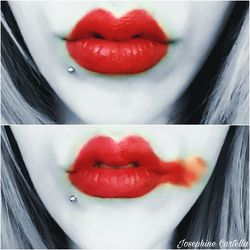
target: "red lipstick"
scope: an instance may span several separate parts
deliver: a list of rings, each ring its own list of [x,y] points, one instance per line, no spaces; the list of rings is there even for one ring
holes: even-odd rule
[[[111,137],[99,136],[91,139],[80,151],[74,163],[68,172],[69,179],[74,186],[82,192],[92,196],[107,198],[132,198],[142,196],[148,193],[161,184],[168,183],[189,187],[196,183],[203,174],[206,167],[204,161],[198,157],[193,157],[186,161],[175,161],[167,162],[160,160],[146,140],[138,136],[130,136],[125,138],[119,142],[114,141]]]
[[[120,18],[116,18],[111,12],[101,9],[95,9],[84,16],[75,26],[66,39],[66,44],[69,54],[81,67],[98,73],[109,74],[133,74],[145,71],[151,68],[159,62],[164,57],[168,50],[168,46],[170,42],[165,34],[155,19],[144,10],[136,9],[129,12]]]

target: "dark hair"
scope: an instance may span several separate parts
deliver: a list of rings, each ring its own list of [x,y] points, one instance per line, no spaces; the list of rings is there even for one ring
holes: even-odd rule
[[[219,37],[217,42],[209,56],[201,69],[185,93],[184,93],[182,98],[187,98],[187,104],[185,112],[187,114],[185,120],[182,121],[182,123],[191,124],[197,124],[201,121],[203,116],[209,100],[209,96],[213,91],[223,68],[225,66],[225,62],[234,45],[241,30],[240,28],[244,22],[244,18],[248,10],[249,5],[249,1],[241,1],[235,3],[232,13],[230,15],[227,23]]]
[[[232,240],[244,240],[249,242],[249,218],[248,214],[249,208],[249,126],[231,126],[226,138],[214,171],[206,187],[199,198],[186,216],[180,224],[177,230],[179,234],[178,234],[177,242],[183,239],[190,241],[201,242],[202,239],[217,243],[222,239],[227,241]]]

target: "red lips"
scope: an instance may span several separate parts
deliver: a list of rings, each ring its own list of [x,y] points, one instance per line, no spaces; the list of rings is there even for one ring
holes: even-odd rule
[[[99,136],[92,139],[83,147],[73,165],[68,172],[69,178],[73,185],[81,191],[89,195],[105,198],[120,198],[124,197],[131,198],[141,196],[149,192],[162,183],[168,183],[185,186],[190,186],[198,181],[203,173],[205,166],[204,161],[200,157],[195,157],[188,161],[184,161],[164,162],[159,159],[150,146],[149,143],[142,138],[137,136],[131,136],[126,138],[119,142],[115,142],[111,137]]]
[[[114,17],[112,13],[102,9],[97,9],[92,11],[82,18],[76,25],[68,37],[66,43],[69,54],[79,65],[89,70],[100,73],[109,74],[132,74],[146,71],[158,63],[164,56],[167,52],[169,43],[168,39],[156,21],[144,10],[132,10],[124,16],[120,18]]]

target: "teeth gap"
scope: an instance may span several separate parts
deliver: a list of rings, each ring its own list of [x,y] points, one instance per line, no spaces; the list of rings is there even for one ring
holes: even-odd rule
[[[101,167],[102,163],[100,162],[96,162],[94,165],[94,167],[99,168]]]
[[[103,38],[105,37],[100,34],[95,32],[91,35],[95,38],[98,39],[105,39]]]
[[[143,35],[141,34],[136,34],[131,37],[133,39],[139,38]]]
[[[123,166],[115,165],[110,165],[100,162],[96,162],[94,165],[95,168],[103,168],[105,165],[105,167],[109,166],[111,168],[115,169],[129,167],[133,168],[134,167],[138,167],[141,165],[137,162],[132,162],[128,164]]]
[[[130,165],[132,167],[138,167],[139,165],[139,163],[135,161],[136,162],[131,162],[131,163],[127,165]]]

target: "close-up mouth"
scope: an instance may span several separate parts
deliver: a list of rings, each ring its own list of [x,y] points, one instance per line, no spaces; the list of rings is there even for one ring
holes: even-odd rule
[[[170,184],[189,188],[198,182],[206,169],[206,165],[204,161],[201,157],[195,156],[185,160],[164,161],[159,158],[150,145],[144,138],[133,135],[125,138],[118,142],[107,136],[98,136],[91,139],[83,146],[75,160],[67,172],[70,182],[79,190],[88,195],[103,198],[133,198],[143,196],[162,184]]]
[[[139,9],[131,10],[123,16],[119,18],[115,17],[111,12],[103,9],[95,9],[88,13],[81,19],[76,24],[70,34],[65,37],[66,45],[69,54],[77,64],[86,69],[97,73],[108,74],[134,74],[146,71],[159,63],[168,52],[170,44],[176,41],[169,39],[155,19],[148,13],[144,10]]]

